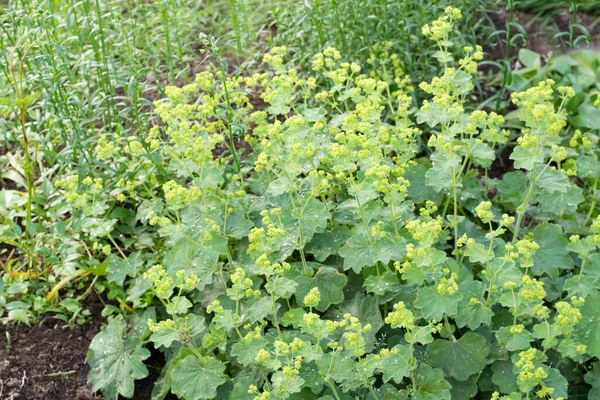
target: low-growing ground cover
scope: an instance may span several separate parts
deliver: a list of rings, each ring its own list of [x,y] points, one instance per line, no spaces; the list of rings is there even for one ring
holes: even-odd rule
[[[3,271],[0,283],[0,311],[4,320],[55,327],[49,314],[77,331],[66,330],[45,344],[63,353],[72,337],[90,338],[99,313],[85,301],[102,302],[103,329],[91,340],[87,354],[91,391],[100,390],[106,398],[175,396],[186,399],[236,398],[571,398],[597,396],[599,352],[597,250],[600,234],[597,203],[598,63],[592,53],[575,53],[551,60],[523,50],[513,57],[523,35],[510,30],[493,34],[506,53],[481,75],[477,71],[484,60],[483,41],[459,29],[485,8],[434,8],[442,17],[406,14],[404,22],[418,25],[419,44],[430,57],[428,66],[416,64],[392,32],[390,41],[355,42],[368,47],[351,55],[326,43],[305,45],[292,41],[286,13],[277,21],[282,4],[267,5],[274,19],[270,33],[254,34],[261,18],[244,25],[248,4],[230,2],[232,48],[239,51],[254,35],[260,43],[291,40],[240,68],[224,43],[206,35],[185,40],[186,24],[163,35],[177,37],[156,64],[154,77],[133,76],[133,98],[118,78],[120,56],[107,54],[101,39],[91,55],[97,54],[98,91],[106,100],[87,102],[88,88],[70,93],[93,112],[76,141],[74,124],[55,127],[53,117],[70,118],[48,105],[50,89],[33,78],[47,52],[28,58],[39,46],[6,46],[21,56],[8,61],[4,76],[6,94],[6,179],[17,185],[3,190]],[[82,347],[57,367],[30,369],[35,356],[27,342],[46,331],[8,328],[1,362],[26,366],[24,376],[6,375],[8,393],[51,398],[65,389],[53,379],[72,381],[71,396],[93,396],[82,387]],[[185,6],[208,19],[217,12],[192,3],[159,2],[144,16],[162,18],[156,29],[167,29],[169,18],[184,22]],[[110,29],[117,44],[119,20],[133,10],[129,4],[108,18],[100,2],[80,4],[83,17],[96,10],[96,32]],[[186,70],[183,58],[168,60],[187,45],[205,62]],[[362,15],[348,4],[330,9],[351,21]],[[39,31],[27,29],[5,39],[10,45]],[[386,34],[386,23],[362,28]],[[54,72],[55,87],[71,87]],[[123,90],[123,104],[108,94]],[[52,20],[52,8],[37,21]],[[145,97],[138,107],[121,106]],[[64,72],[75,87],[79,79]]]

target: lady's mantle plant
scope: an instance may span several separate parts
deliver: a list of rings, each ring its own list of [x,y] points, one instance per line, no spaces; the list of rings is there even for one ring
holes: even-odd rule
[[[108,257],[107,280],[124,284],[127,298],[137,310],[130,318],[114,317],[92,343],[87,357],[92,369],[89,380],[109,398],[133,396],[133,380],[147,375],[148,345],[164,352],[167,362],[155,387],[155,398],[163,398],[169,391],[184,399],[335,399],[352,398],[435,399],[468,398],[479,392],[492,399],[567,398],[583,377],[597,395],[600,389],[597,360],[600,356],[599,306],[600,217],[595,217],[596,189],[599,173],[596,133],[568,130],[563,105],[574,93],[549,81],[512,96],[523,126],[507,131],[502,115],[466,108],[482,51],[478,48],[454,49],[450,36],[461,11],[448,7],[445,15],[422,30],[439,47],[434,56],[443,66],[443,75],[418,85],[430,98],[416,110],[412,102],[412,87],[383,44],[373,51],[380,59],[368,75],[331,47],[314,57],[312,76],[305,79],[284,63],[286,48],[275,48],[263,58],[270,72],[247,77],[231,76],[214,43],[206,42],[216,61],[213,71],[200,73],[193,84],[168,90],[169,98],[155,105],[163,124],[143,138],[112,145],[125,150],[124,157],[147,173],[149,185],[162,187],[139,206],[140,220],[158,230],[155,255],[132,253]],[[514,170],[495,180],[489,177],[500,150],[510,144]],[[70,194],[73,205],[86,209],[89,199]],[[252,96],[259,91],[265,106]]]

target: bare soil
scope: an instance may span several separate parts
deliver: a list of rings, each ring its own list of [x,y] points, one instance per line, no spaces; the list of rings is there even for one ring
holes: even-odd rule
[[[104,306],[103,300],[94,293],[86,305],[92,314],[92,321],[82,326],[78,326],[72,329],[66,327],[64,322],[50,316],[38,323],[29,327],[25,325],[0,325],[0,400],[103,400],[101,393],[93,393],[87,382],[89,368],[85,361],[89,345],[93,337],[99,332],[103,319],[101,312]],[[141,400],[150,399],[153,385],[160,373],[164,360],[157,352],[147,362],[150,375],[146,378],[136,382],[134,399]],[[10,344],[6,334],[10,334]]]
[[[71,329],[64,327],[64,322],[49,316],[39,323],[30,327],[23,325],[0,326],[0,399],[45,399],[49,400],[58,399],[88,400],[102,398],[93,394],[87,383],[87,376],[89,369],[85,362],[88,347],[91,340],[99,330],[102,319],[100,315],[103,304],[99,301],[89,306],[94,318],[91,323]]]

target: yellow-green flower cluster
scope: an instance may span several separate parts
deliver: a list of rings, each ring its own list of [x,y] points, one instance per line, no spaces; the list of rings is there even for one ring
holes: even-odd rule
[[[411,84],[410,77],[402,70],[400,59],[397,54],[391,54],[390,51],[393,42],[388,41],[377,43],[371,47],[369,57],[367,61],[371,66],[370,77],[378,79],[387,82],[390,87],[394,83],[398,89],[391,94],[399,99],[414,91],[414,89]],[[409,104],[412,103],[412,99],[409,99]],[[409,109],[407,105],[406,110]]]
[[[415,324],[415,320],[414,315],[411,311],[406,308],[405,303],[401,301],[393,305],[394,310],[386,316],[385,321],[388,324],[393,328],[401,327],[406,329],[410,331],[414,328]]]
[[[554,103],[554,91],[552,88],[555,82],[550,79],[538,83],[538,85],[530,88],[523,92],[515,93],[512,94],[512,100],[514,104],[519,106],[519,117],[526,125],[530,129],[522,129],[523,136],[518,139],[518,143],[525,148],[536,148],[540,145],[545,146],[549,146],[558,142],[558,135],[566,123],[564,116],[555,110]],[[566,93],[564,98],[568,97],[568,93]]]
[[[526,275],[521,278],[522,285],[519,291],[519,295],[524,299],[530,301],[540,301],[544,299],[546,295],[546,291],[544,289],[544,283],[533,278],[527,275]]]
[[[264,256],[277,250],[280,240],[286,233],[285,229],[281,227],[281,223],[279,216],[281,211],[278,207],[270,211],[266,210],[262,210],[260,214],[262,218],[262,222],[265,227],[256,227],[252,228],[248,236],[249,242],[248,253],[251,254]],[[277,221],[272,221],[274,216]]]
[[[432,23],[430,27],[429,23],[422,28],[422,34],[432,40],[437,41],[447,41],[449,33],[453,30],[455,21],[462,19],[462,12],[457,8],[455,8],[450,6],[445,9],[445,14]]]
[[[118,156],[118,136],[115,135],[114,139],[112,139],[108,136],[101,136],[98,141],[94,149],[94,154],[97,159],[102,160],[107,160],[114,159],[117,154]]]
[[[489,201],[482,201],[475,209],[475,211],[477,215],[485,225],[489,223],[493,220],[494,216],[492,212],[491,211],[492,203]]]
[[[433,215],[438,209],[436,203],[428,199],[425,203],[425,207],[421,207],[419,210],[419,214],[423,217],[429,217]]]
[[[577,324],[581,320],[582,316],[579,308],[584,302],[583,298],[572,297],[571,301],[572,305],[564,301],[558,302],[554,305],[557,311],[556,320],[557,324],[562,328],[571,328]]]
[[[547,374],[542,366],[537,366],[543,358],[535,348],[531,348],[519,353],[519,359],[515,362],[515,366],[519,372],[517,380],[518,384],[526,389],[525,392],[529,391],[547,378]]]
[[[225,311],[221,304],[219,300],[215,300],[206,308],[207,313],[212,313],[217,314],[215,315],[221,314]]]
[[[337,62],[341,59],[341,55],[339,51],[332,47],[327,47],[322,53],[318,53],[313,59],[312,68],[315,71],[319,71],[323,69],[331,69],[337,67]]]
[[[174,331],[178,329],[178,324],[174,321],[170,319],[168,319],[155,323],[155,321],[151,319],[148,319],[147,323],[149,330],[153,333],[155,333],[163,331]]]
[[[285,46],[273,47],[269,52],[265,54],[263,58],[263,62],[269,64],[269,66],[276,70],[282,71],[284,68],[283,60],[284,62],[284,57],[287,53],[287,47]]]
[[[529,236],[524,238],[524,239],[517,241],[515,245],[519,255],[527,259],[532,258],[537,250],[539,249],[539,245]]]
[[[453,271],[448,279],[446,276],[441,278],[436,288],[439,294],[445,295],[448,294],[455,294],[458,290],[458,285],[456,282],[457,275]],[[447,275],[450,271],[444,268],[444,273]]]
[[[143,279],[150,281],[154,288],[156,295],[161,298],[166,298],[170,296],[173,283],[174,283],[172,276],[167,275],[166,271],[162,265],[158,264],[155,265],[143,274]]]
[[[583,134],[581,130],[575,130],[575,131],[572,137],[569,142],[570,147],[578,148],[580,146],[587,150],[591,149],[593,147],[593,143],[591,139],[589,138],[587,134]]]
[[[365,342],[363,334],[369,332],[372,328],[371,324],[367,324],[363,326],[359,319],[346,312],[343,317],[346,322],[344,329],[345,329],[343,336],[346,345],[346,349],[350,350],[355,356],[360,357],[365,353]]]
[[[236,268],[236,270],[231,274],[230,278],[232,283],[232,287],[226,291],[227,293],[232,300],[239,300],[245,297],[259,297],[261,291],[252,289],[254,283],[251,278],[247,277],[245,271],[240,268]]]
[[[303,302],[305,306],[310,308],[315,307],[319,304],[320,300],[320,294],[319,290],[316,286],[315,288],[311,289],[308,294],[304,297]]]
[[[197,201],[201,198],[202,194],[201,190],[197,187],[193,187],[189,189],[179,185],[175,180],[171,180],[167,182],[162,187],[167,204],[173,208],[176,209],[183,207],[183,206],[191,204]]]
[[[103,246],[99,243],[98,242],[94,242],[92,248],[93,251],[100,251],[105,255],[107,256],[111,254],[111,246],[108,244],[107,244]]]
[[[263,254],[256,259],[255,263],[259,268],[258,273],[268,277],[274,275],[284,275],[285,272],[291,270],[291,265],[286,262],[276,263],[272,263],[268,258],[267,254]]]
[[[409,231],[414,239],[420,242],[423,247],[429,247],[433,245],[438,238],[443,228],[443,221],[441,217],[435,218],[422,218],[413,220],[406,225],[407,230]]]
[[[458,63],[460,67],[464,69],[464,71],[471,75],[476,74],[479,60],[480,62],[483,58],[483,50],[481,46],[477,45],[474,51],[473,46],[467,46],[463,49],[466,54],[464,58],[460,59]]]

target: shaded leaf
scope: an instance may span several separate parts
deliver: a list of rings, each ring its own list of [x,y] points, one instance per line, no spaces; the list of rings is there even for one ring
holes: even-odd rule
[[[459,339],[454,341],[437,339],[432,343],[427,346],[427,358],[432,366],[441,368],[445,374],[449,375],[460,381],[464,381],[474,374],[482,371],[486,364],[485,359],[490,351],[487,342],[485,338],[473,332],[468,332]]]
[[[172,392],[186,400],[215,399],[217,394],[217,388],[226,381],[223,373],[225,369],[225,364],[218,360],[209,357],[206,366],[194,355],[188,355],[173,366],[171,373],[172,384]]]

